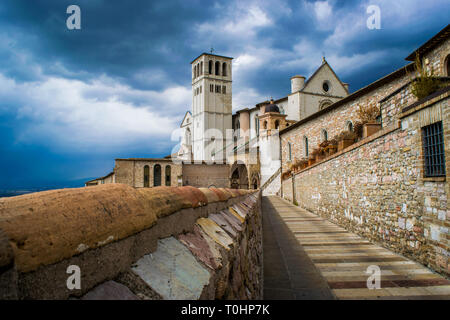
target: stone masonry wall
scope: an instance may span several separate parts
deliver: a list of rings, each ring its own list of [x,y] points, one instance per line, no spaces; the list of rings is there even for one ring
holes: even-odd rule
[[[262,299],[262,233],[259,192],[216,188],[202,189],[191,187],[161,187],[136,189],[120,183],[85,188],[56,190],[9,198],[0,199],[0,299],[144,299]],[[70,290],[67,286],[74,271],[68,271],[70,266],[80,267],[81,287]]]
[[[334,137],[347,129],[348,120],[354,123],[358,120],[356,113],[359,106],[365,106],[373,104],[377,105],[380,100],[401,87],[409,81],[413,74],[406,74],[384,85],[346,103],[331,111],[303,124],[296,128],[281,135],[282,169],[283,172],[287,171],[290,163],[287,159],[289,159],[289,152],[288,143],[292,144],[292,161],[301,159],[306,157],[305,148],[303,141],[304,136],[308,138],[308,144],[309,152],[316,148],[322,141],[322,137],[321,133],[323,129],[327,130],[329,139]]]
[[[166,167],[170,167],[170,186],[178,186],[178,177],[181,177],[182,171],[181,164],[177,164],[169,159],[146,159],[116,159],[115,164],[115,183],[121,183],[140,188],[144,187],[144,167],[149,165],[149,186],[154,187],[154,167],[159,164],[161,168],[161,185],[166,186]]]
[[[263,194],[264,196],[269,195],[273,195],[278,194],[281,188],[281,170],[265,188],[263,191]]]
[[[421,110],[402,115],[402,127],[391,127],[361,141],[338,154],[298,173],[294,176],[295,182],[295,194],[292,194],[291,178],[283,181],[283,196],[292,201],[294,195],[299,205],[328,219],[372,241],[377,242],[388,248],[406,255],[448,276],[450,272],[449,258],[450,254],[450,222],[448,173],[450,169],[450,99],[446,96],[437,98]],[[447,177],[433,178],[424,178],[422,156],[421,127],[442,120],[444,129],[445,152]]]
[[[183,184],[196,187],[208,187],[212,186],[220,188],[225,188],[230,187],[230,165],[226,164],[215,164],[211,165],[205,164],[183,164],[182,167]]]
[[[450,70],[446,70],[446,63],[449,58],[450,52],[450,39],[447,39],[439,45],[428,53],[424,55],[422,62],[426,69],[430,74],[432,73],[436,76],[450,76]],[[428,64],[426,63],[426,59],[428,59]]]

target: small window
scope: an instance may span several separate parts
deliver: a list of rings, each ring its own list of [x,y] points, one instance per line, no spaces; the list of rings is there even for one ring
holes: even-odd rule
[[[209,74],[212,74],[213,67],[213,63],[212,60],[209,60],[209,64],[208,68]]]
[[[215,75],[220,75],[220,62],[218,61],[216,61],[215,66]]]
[[[154,167],[154,186],[161,186],[161,166],[158,164],[157,163]]]
[[[263,129],[267,129],[267,121],[264,121],[263,124]]]
[[[308,157],[309,155],[309,150],[308,139],[306,136],[303,138],[304,146],[304,151],[305,157]]]
[[[322,141],[327,141],[328,139],[328,134],[327,130],[323,129],[322,130]]]
[[[215,91],[216,93],[220,93],[221,91],[221,86],[220,85],[216,85],[215,87]]]
[[[353,123],[351,121],[347,121],[346,125],[346,129],[351,132],[353,132]]]
[[[330,83],[328,81],[324,81],[323,84],[323,88],[324,92],[328,92],[330,89]]]
[[[222,86],[222,93],[225,94],[226,94],[226,86]]]
[[[438,177],[445,176],[445,158],[444,141],[442,125],[442,121],[430,125],[422,128],[423,147],[424,157],[424,177]]]
[[[450,76],[450,55],[448,55],[445,60],[446,75],[449,76]]]
[[[276,120],[275,123],[275,129],[279,129],[279,120]]]
[[[292,145],[289,141],[288,144],[289,159],[291,161],[292,159]]]
[[[148,165],[147,165],[145,166],[144,167],[144,187],[149,187],[150,185],[150,170]]]
[[[225,62],[224,62],[222,66],[222,70],[223,68],[222,73],[223,76],[227,76],[227,66]]]
[[[200,95],[202,92],[202,86],[200,86]]]
[[[203,62],[200,62],[200,75],[203,75]]]
[[[165,168],[165,185],[167,186],[171,186],[171,166],[169,165],[168,164]]]

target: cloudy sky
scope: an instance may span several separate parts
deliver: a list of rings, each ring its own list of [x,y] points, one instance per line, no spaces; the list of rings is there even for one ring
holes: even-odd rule
[[[343,81],[350,83],[350,90],[354,91],[406,64],[403,58],[444,27],[450,21],[448,0],[320,1],[287,0],[267,1],[126,0],[1,0],[0,9],[0,189],[73,186],[79,180],[107,174],[113,168],[115,157],[160,157],[169,154],[176,143],[170,138],[191,105],[190,60],[213,47],[218,55],[233,56],[233,109],[251,106],[271,96],[278,98],[290,93],[290,76],[298,74],[308,76],[319,66],[323,54]],[[81,30],[68,30],[66,26],[67,8],[71,3],[81,7]],[[368,30],[366,8],[373,3],[381,8],[381,30]]]

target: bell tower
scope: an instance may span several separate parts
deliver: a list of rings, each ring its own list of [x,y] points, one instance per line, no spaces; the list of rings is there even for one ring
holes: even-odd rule
[[[203,53],[191,62],[192,70],[192,122],[193,128],[192,145],[193,159],[199,161],[199,160],[206,161],[214,159],[219,160],[225,159],[226,135],[226,131],[232,129],[232,58],[209,53]]]

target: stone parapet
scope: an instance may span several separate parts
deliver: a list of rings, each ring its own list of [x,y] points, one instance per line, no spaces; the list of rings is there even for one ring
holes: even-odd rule
[[[214,299],[218,294],[232,298],[261,298],[261,266],[255,265],[261,262],[261,226],[259,193],[246,190],[237,190],[217,188],[199,189],[192,187],[163,187],[136,189],[120,183],[86,188],[56,190],[9,198],[0,199],[0,299],[65,299],[73,297],[86,299],[107,298],[115,299],[144,298],[186,299],[195,298]],[[66,285],[70,274],[68,266],[79,266],[82,288],[70,290]],[[190,286],[177,278],[188,265],[198,272],[189,279]],[[163,274],[175,284],[164,289],[152,280],[162,281]],[[242,279],[234,285],[228,285],[228,281],[235,281],[236,273]],[[163,267],[168,262],[175,263],[174,270]],[[197,250],[193,243],[202,244],[202,250]],[[226,282],[225,289],[218,290],[215,286],[222,285]],[[158,274],[159,266],[164,269]]]

